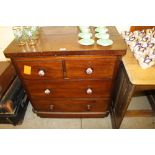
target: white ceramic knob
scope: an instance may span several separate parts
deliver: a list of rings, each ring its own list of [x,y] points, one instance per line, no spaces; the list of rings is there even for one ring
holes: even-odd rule
[[[50,105],[50,110],[54,110],[54,105]]]
[[[40,75],[38,76],[44,76],[45,75],[45,71],[43,70],[39,70],[38,74]]]
[[[48,89],[45,89],[44,93],[48,95],[49,94],[52,92]]]
[[[87,74],[92,74],[93,73],[93,69],[91,68],[87,68],[86,71]]]
[[[86,92],[88,94],[92,94],[93,92],[91,88],[88,88]]]
[[[91,105],[88,104],[87,106],[87,110],[91,110]]]

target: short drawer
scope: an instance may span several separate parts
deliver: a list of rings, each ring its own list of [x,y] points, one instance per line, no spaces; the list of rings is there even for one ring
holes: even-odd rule
[[[16,61],[15,63],[19,71],[21,76],[22,76],[22,78],[26,79],[30,79],[34,80],[41,79],[62,79],[63,77],[63,75],[62,62],[58,60],[56,61],[51,61],[47,60],[49,61]]]
[[[84,98],[103,97],[109,97],[111,94],[112,85],[112,81],[108,80],[95,80],[77,81],[26,81],[25,79],[25,85],[28,91],[30,92],[32,98],[33,97],[44,98],[44,99],[53,97],[54,98],[62,98],[67,97],[65,98],[72,97],[78,98],[82,97]]]
[[[116,61],[116,58],[112,58],[114,59],[99,59],[81,60],[67,60],[65,61],[66,65],[66,74],[67,78],[74,79],[83,79],[81,78],[88,79],[97,79],[108,78],[112,78],[114,73]]]
[[[38,111],[42,111],[49,112],[49,111],[56,112],[104,112],[108,110],[109,104],[109,99],[91,100],[84,100],[67,99],[63,100],[33,100],[32,104],[33,104],[34,109]]]

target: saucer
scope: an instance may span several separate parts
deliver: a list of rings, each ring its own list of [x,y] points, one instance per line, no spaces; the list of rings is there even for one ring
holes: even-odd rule
[[[88,39],[92,37],[92,33],[79,33],[78,35],[79,37],[84,39]]]
[[[97,44],[103,46],[109,46],[113,44],[113,41],[109,39],[99,39],[98,41],[97,39]]]
[[[81,45],[93,45],[95,41],[92,39],[82,39],[78,41]]]
[[[105,39],[109,39],[109,34],[103,33],[97,33],[96,32],[95,37],[101,39],[99,38]]]
[[[108,29],[103,27],[97,27],[95,30],[95,32],[104,33],[108,32]]]

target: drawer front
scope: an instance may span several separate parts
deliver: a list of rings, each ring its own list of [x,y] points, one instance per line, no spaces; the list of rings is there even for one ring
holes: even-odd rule
[[[27,89],[30,93],[32,98],[37,97],[44,98],[44,99],[53,97],[54,98],[62,98],[67,97],[65,98],[72,97],[78,98],[83,97],[83,98],[104,97],[109,97],[111,93],[112,85],[112,81],[108,80],[96,80],[90,81],[92,80],[88,80],[86,81],[54,81],[56,82],[48,81],[34,81],[36,82],[30,81],[25,81],[25,85]]]
[[[112,59],[101,59],[79,60],[66,60],[66,73],[67,78],[80,79],[84,78],[87,79],[97,79],[108,78],[112,78],[113,76],[116,62],[116,58]]]
[[[57,112],[104,112],[108,110],[109,101],[110,101],[109,99],[91,100],[74,100],[70,99],[70,100],[38,100],[33,100],[32,104],[33,104],[34,109],[38,111]]]
[[[57,60],[58,61],[17,61],[15,62],[17,67],[20,72],[20,75],[23,77],[21,78],[28,79],[33,79],[31,80],[40,79],[62,79],[63,77],[63,75],[62,62]]]

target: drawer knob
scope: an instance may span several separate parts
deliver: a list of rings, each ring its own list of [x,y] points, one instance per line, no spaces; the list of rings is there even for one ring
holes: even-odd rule
[[[89,103],[87,106],[87,110],[91,110],[91,105]]]
[[[54,105],[50,105],[50,110],[54,110]]]
[[[87,68],[86,71],[86,73],[90,75],[91,74],[93,73],[93,69],[91,68]]]
[[[91,88],[88,88],[86,92],[88,94],[92,94],[93,92]]]
[[[38,76],[44,76],[45,75],[45,71],[43,70],[39,70],[38,74],[40,75]]]
[[[52,92],[48,89],[44,89],[46,90],[44,91],[46,95],[47,93],[47,95],[51,93]]]

